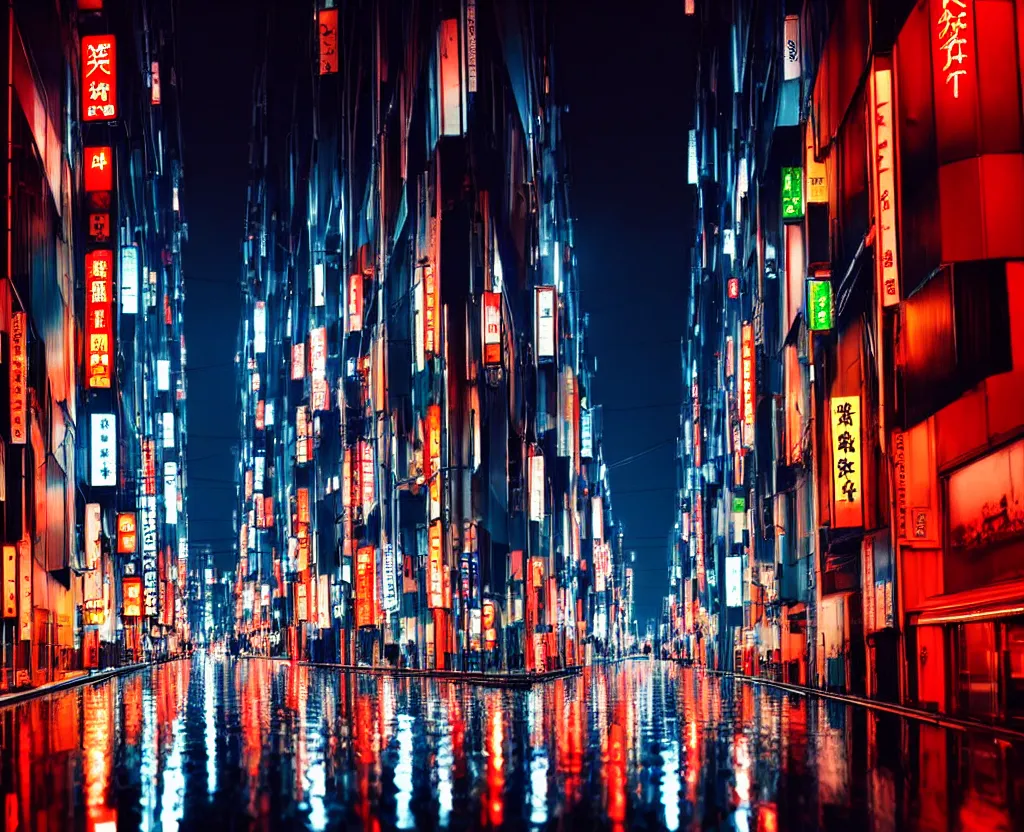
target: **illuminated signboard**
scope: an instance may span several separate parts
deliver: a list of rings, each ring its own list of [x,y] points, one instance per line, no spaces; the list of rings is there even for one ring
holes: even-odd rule
[[[784,27],[784,81],[799,79],[801,75],[800,30],[800,21],[798,15],[790,15],[785,18]]]
[[[116,452],[117,442],[116,419],[115,414],[91,414],[90,458],[91,462],[90,482],[93,487],[108,487],[117,485],[117,456]]]
[[[310,461],[312,446],[311,427],[309,423],[309,415],[307,406],[298,406],[296,413],[296,460],[298,464],[305,464]]]
[[[310,345],[310,369],[313,374],[322,374],[326,372],[327,342],[326,327],[320,327],[310,331],[309,337]]]
[[[809,123],[806,130],[806,152],[805,169],[806,199],[807,203],[827,204],[829,200],[828,195],[827,169],[825,164],[817,161],[815,155],[813,131]]]
[[[11,443],[24,445],[26,441],[27,417],[27,367],[26,314],[22,312],[14,312],[11,317],[10,358],[10,409]]]
[[[687,180],[688,184],[697,184],[698,180],[698,162],[696,129],[689,130],[688,145],[688,157]]]
[[[142,466],[143,493],[147,495],[155,495],[156,491],[155,452],[155,442],[151,439],[146,438],[141,441]]]
[[[86,504],[85,511],[84,534],[85,558],[85,565],[87,570],[93,570],[97,568],[101,554],[101,506],[97,503]]]
[[[891,69],[876,68],[873,73],[873,82],[871,86],[871,99],[874,118],[869,120],[871,124],[874,150],[871,161],[874,176],[875,216],[876,229],[875,240],[876,283],[885,307],[899,303],[898,262],[896,227],[897,202],[896,198],[895,169],[894,125]]]
[[[319,47],[319,75],[334,74],[338,73],[338,9],[321,9],[318,13]]]
[[[137,522],[135,513],[125,512],[117,514],[117,550],[118,554],[135,554],[137,547]]]
[[[439,405],[429,405],[427,419],[427,453],[425,462],[425,475],[429,480],[430,518],[434,519],[440,515],[441,476],[441,418]]]
[[[266,352],[266,304],[262,301],[257,301],[255,305],[254,314],[254,336],[253,340],[254,344],[254,354],[261,354]]]
[[[422,267],[422,276],[423,306],[424,313],[423,320],[423,344],[426,357],[431,357],[437,354],[439,346],[439,307],[437,277],[434,267],[428,264]]]
[[[461,66],[459,52],[459,20],[452,18],[441,22],[439,37],[439,73],[441,104],[439,108],[441,135],[448,136],[460,135],[462,131],[462,119]]]
[[[544,458],[541,453],[536,451],[529,457],[529,507],[530,521],[543,521],[545,512],[544,500],[545,492],[545,481]]]
[[[444,607],[443,590],[443,568],[442,535],[441,520],[436,520],[430,524],[428,540],[428,607],[433,608],[440,608]]]
[[[593,418],[590,410],[581,408],[580,415],[580,454],[582,459],[593,459]]]
[[[100,11],[103,7],[103,0],[78,0],[78,9],[81,11]]]
[[[739,299],[739,280],[736,278],[729,278],[727,286],[728,294],[729,299]]]
[[[738,556],[728,556],[726,559],[725,574],[726,584],[726,607],[742,607],[742,557]]]
[[[727,378],[731,378],[734,374],[735,366],[735,359],[734,336],[727,336],[726,339],[725,372]]]
[[[291,376],[291,380],[300,380],[304,378],[305,374],[305,342],[292,345]]]
[[[162,412],[162,444],[164,449],[173,449],[175,446],[175,439],[174,416],[173,412]]]
[[[122,584],[123,600],[123,616],[127,618],[136,617],[140,617],[142,613],[142,579],[138,577],[125,577]]]
[[[375,496],[374,485],[374,451],[372,443],[361,440],[360,444],[361,466],[360,476],[361,490],[361,500],[364,512],[368,512],[372,506]]]
[[[121,290],[120,294],[121,310],[123,314],[135,315],[138,311],[138,291],[139,275],[138,250],[135,245],[121,247]]]
[[[108,147],[85,147],[84,152],[84,182],[86,192],[107,192],[113,190],[113,176],[112,149]]]
[[[159,63],[156,60],[151,63],[151,104],[155,106],[161,104],[161,84]]]
[[[860,396],[855,396],[833,397],[830,401],[835,512],[832,524],[834,528],[857,527],[862,526],[862,515],[860,425]]]
[[[388,613],[396,612],[399,608],[399,602],[397,582],[395,550],[393,544],[388,543],[383,546],[382,561],[382,599],[384,611]]]
[[[348,333],[357,332],[362,329],[363,313],[363,276],[359,272],[349,276],[348,287],[347,315]]]
[[[157,390],[161,392],[168,391],[170,386],[170,361],[166,359],[157,359]]]
[[[698,585],[700,592],[704,592],[706,588],[706,569],[704,551],[704,528],[702,496],[699,492],[694,499],[693,525],[691,539],[695,552],[696,570]]]
[[[496,366],[502,363],[501,345],[502,315],[501,304],[501,294],[494,292],[485,292],[483,296],[484,359],[485,366]]]
[[[169,461],[164,463],[164,486],[165,520],[168,525],[176,525],[177,521],[177,463],[173,461]]]
[[[356,627],[370,626],[376,623],[374,614],[375,578],[374,572],[375,562],[375,550],[373,546],[364,546],[357,549],[355,590],[356,598]]]
[[[535,288],[535,324],[536,342],[535,346],[538,362],[553,361],[555,353],[556,325],[555,312],[555,288],[548,286],[543,286]]]
[[[817,332],[828,332],[834,327],[834,313],[831,280],[812,279],[807,281],[809,330]]]
[[[969,10],[973,14],[973,4],[968,0],[932,0],[933,16],[935,20],[937,53],[935,71],[943,85],[947,88],[954,99],[959,99],[961,90],[961,84],[972,65],[968,51],[973,44],[968,42],[968,35],[973,42],[973,22],[970,18]]]
[[[86,375],[89,388],[109,388],[111,383],[112,341],[113,336],[112,319],[113,253],[109,250],[97,250],[86,254],[85,260],[86,276],[86,327],[87,359]]]
[[[17,578],[16,574],[17,564],[17,551],[15,545],[3,545],[2,549],[3,559],[3,618],[14,618],[17,614]]]
[[[142,520],[142,558],[144,609],[144,614],[148,616],[156,616],[158,608],[157,554],[157,506],[156,497],[151,495],[145,495],[140,499]]]
[[[802,190],[802,170],[798,167],[783,167],[781,172],[782,180],[782,216],[784,220],[796,220],[804,217]]]
[[[756,393],[755,364],[753,336],[753,324],[744,322],[742,326],[741,345],[741,418],[743,442],[744,446],[751,447],[753,443],[755,399]]]
[[[117,68],[116,41],[114,35],[96,35],[81,37],[83,121],[88,122],[113,120],[117,118]]]

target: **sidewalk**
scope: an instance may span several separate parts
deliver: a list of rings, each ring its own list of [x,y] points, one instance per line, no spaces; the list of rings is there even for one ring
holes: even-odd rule
[[[386,667],[377,667],[305,661],[294,662],[301,666],[335,670],[341,672],[383,676],[422,678],[488,687],[523,689],[527,689],[537,684],[578,675],[584,666],[575,666],[539,673],[517,672],[493,672],[438,670]],[[238,658],[292,662],[290,658],[277,656],[241,655]]]
[[[0,708],[18,704],[34,698],[65,691],[88,684],[94,684],[149,667],[154,666],[161,662],[140,662],[129,665],[97,671],[79,671],[76,675],[57,681],[0,695]]]
[[[765,685],[806,697],[814,697],[831,700],[849,705],[892,714],[946,729],[964,732],[968,731],[989,733],[1015,743],[1024,742],[1024,731],[996,723],[991,723],[957,717],[913,707],[886,702],[871,698],[850,694],[842,694],[810,687],[781,682],[762,677],[727,671],[704,668],[707,674],[734,678],[748,683]]]

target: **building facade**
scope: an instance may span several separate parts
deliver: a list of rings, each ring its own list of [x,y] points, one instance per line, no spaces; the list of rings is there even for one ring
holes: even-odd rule
[[[180,209],[181,153],[174,71],[172,3],[159,0],[80,2],[13,2],[2,15],[9,77],[4,85],[8,133],[6,275],[0,283],[0,310],[7,395],[3,415],[3,612],[0,687],[22,687],[172,649],[183,625],[179,611],[184,575],[177,566],[188,545],[184,500],[185,399],[180,250],[185,228]]]
[[[1024,360],[1024,212],[1017,198],[1024,170],[1020,56],[1024,7],[1013,0],[737,2],[693,2],[691,6],[699,72],[689,149],[689,177],[695,195],[689,335],[683,345],[684,410],[681,416],[678,532],[670,548],[672,626],[676,651],[720,667],[897,701],[973,718],[1024,719],[1021,691],[1024,555],[1024,405],[1020,394]]]
[[[417,2],[301,5],[294,16],[278,8],[270,25],[276,35],[256,85],[238,353],[239,395],[237,630],[256,649],[346,664],[397,664],[434,669],[550,670],[622,648],[627,611],[620,530],[614,522],[602,451],[600,410],[592,402],[593,357],[587,351],[585,315],[581,309],[547,13],[543,3]]]

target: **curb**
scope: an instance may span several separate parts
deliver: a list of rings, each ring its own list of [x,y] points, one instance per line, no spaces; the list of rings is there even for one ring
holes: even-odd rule
[[[709,675],[732,678],[755,685],[765,685],[809,698],[827,699],[849,705],[892,714],[942,728],[964,732],[989,733],[1017,743],[1024,742],[1024,731],[1001,725],[954,717],[938,713],[850,694],[841,694],[739,673],[704,668]]]
[[[166,662],[142,662],[104,670],[75,677],[57,682],[0,695],[0,709],[20,704],[32,699],[43,697],[52,694],[62,693],[75,688],[107,681],[113,678],[176,660],[172,659]]]
[[[540,673],[519,674],[501,673],[487,673],[472,671],[427,670],[423,669],[358,666],[306,661],[296,661],[296,665],[357,674],[406,678],[434,679],[442,681],[488,687],[512,689],[528,689],[534,685],[579,675],[583,669],[581,665]],[[238,656],[243,659],[259,659],[292,663],[291,658],[276,656]]]

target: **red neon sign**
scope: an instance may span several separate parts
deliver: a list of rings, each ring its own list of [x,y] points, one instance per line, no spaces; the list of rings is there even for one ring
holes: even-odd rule
[[[86,192],[98,192],[111,191],[113,187],[113,176],[112,149],[108,147],[86,147],[84,151],[84,176]]]
[[[729,299],[739,299],[739,282],[737,278],[730,278],[728,281],[728,295]]]
[[[137,519],[135,513],[119,513],[117,516],[117,550],[118,554],[134,554],[137,547]]]
[[[750,447],[753,442],[754,419],[755,377],[753,334],[752,324],[745,322],[742,326],[741,351],[741,414],[743,430],[743,442],[746,447]]]
[[[111,250],[97,250],[86,255],[86,326],[87,360],[86,375],[88,388],[107,388],[111,386],[112,341],[113,335],[111,315],[112,308],[113,256]]]
[[[117,77],[116,40],[113,35],[101,35],[82,37],[82,82],[83,122],[107,121],[116,119],[118,114],[117,103]]]

